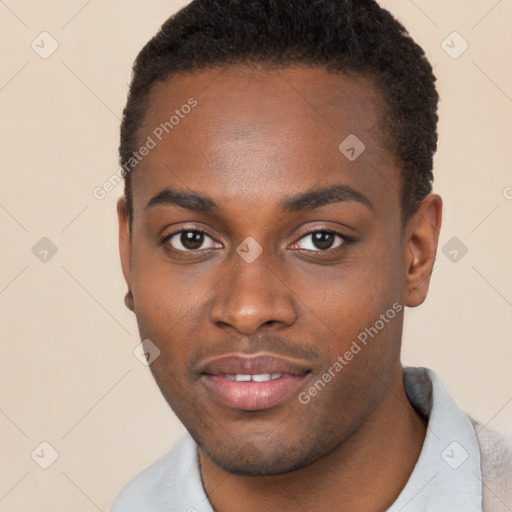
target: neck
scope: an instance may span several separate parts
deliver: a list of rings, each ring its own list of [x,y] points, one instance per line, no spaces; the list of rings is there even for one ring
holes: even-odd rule
[[[398,365],[391,385],[383,400],[357,432],[335,450],[312,464],[290,473],[272,477],[248,477],[228,474],[218,467],[199,449],[199,454],[204,487],[214,510],[218,512],[259,512],[263,509],[273,509],[285,512],[325,509],[335,511],[366,512],[387,510],[396,499],[407,482],[419,457],[426,433],[426,425],[411,406],[403,386],[402,367]]]

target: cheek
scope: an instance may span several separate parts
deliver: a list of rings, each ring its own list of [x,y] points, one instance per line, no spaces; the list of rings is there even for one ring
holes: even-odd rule
[[[377,373],[393,365],[398,356],[402,331],[403,308],[402,303],[402,285],[403,277],[400,273],[399,255],[390,246],[379,252],[377,246],[372,250],[365,251],[367,255],[361,255],[345,265],[323,278],[317,278],[314,283],[309,279],[305,281],[300,292],[307,306],[303,312],[305,319],[315,325],[314,330],[325,359],[331,364],[340,356],[344,359],[342,364],[348,368],[361,370],[371,368]]]
[[[185,268],[181,271],[176,265],[172,265],[166,259],[162,248],[149,247],[141,243],[138,248],[134,248],[132,259],[132,288],[135,304],[135,312],[139,325],[143,325],[146,330],[169,330],[187,315],[198,303],[201,296],[201,288],[197,280],[191,279]]]
[[[376,321],[381,313],[385,313],[396,301],[400,302],[403,277],[392,256],[386,254],[382,257],[374,256],[354,258],[352,262],[347,259],[341,266],[330,269],[327,273],[313,277],[304,275],[296,281],[294,290],[306,306],[305,311],[306,316],[316,316],[318,321],[322,322],[334,332],[343,333],[343,338],[356,335],[357,331]]]
[[[166,388],[173,388],[179,385],[174,382],[173,376],[183,378],[187,361],[191,354],[204,338],[199,331],[205,325],[204,304],[211,295],[215,281],[211,283],[206,272],[193,277],[189,271],[176,265],[172,265],[154,249],[149,250],[144,247],[133,252],[132,267],[132,290],[134,297],[135,311],[141,340],[150,339],[160,350],[160,356],[152,363],[151,368],[157,381]]]

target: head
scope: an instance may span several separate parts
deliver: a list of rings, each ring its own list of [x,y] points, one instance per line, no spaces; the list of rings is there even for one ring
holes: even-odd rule
[[[125,169],[125,197],[118,203],[122,268],[130,290],[128,305],[136,314],[142,339],[150,339],[161,351],[150,367],[165,398],[208,457],[229,472],[250,475],[269,475],[293,471],[329,453],[364,426],[400,380],[400,348],[404,306],[418,306],[426,297],[441,221],[441,199],[431,193],[433,154],[436,148],[437,98],[432,70],[422,51],[393,17],[373,1],[307,0],[196,0],[168,20],[137,57],[121,131],[120,157]],[[290,365],[291,381],[282,382],[283,399],[260,398],[241,408],[223,400],[220,380],[232,368],[224,356],[242,356],[247,373]],[[273,386],[262,387],[262,393],[276,394]]]

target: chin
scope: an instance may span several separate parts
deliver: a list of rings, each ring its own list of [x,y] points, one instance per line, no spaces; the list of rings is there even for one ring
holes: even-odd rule
[[[260,448],[253,444],[246,444],[237,449],[231,446],[215,449],[199,444],[208,458],[214,462],[218,467],[229,474],[241,476],[277,476],[298,470],[314,462],[325,454],[318,451],[318,447],[311,446],[309,452],[304,452],[304,446],[300,451],[283,443],[280,450],[273,449],[270,445]]]
[[[298,461],[269,459],[264,460],[260,458],[259,460],[233,460],[208,454],[206,455],[220,468],[229,474],[241,476],[275,476],[289,473],[301,469],[310,463],[303,460]]]

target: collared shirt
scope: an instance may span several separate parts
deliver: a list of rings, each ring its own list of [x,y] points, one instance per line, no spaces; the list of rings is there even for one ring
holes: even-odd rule
[[[388,512],[488,512],[512,512],[512,458],[511,451],[498,436],[482,428],[457,407],[434,372],[425,368],[404,368],[404,384],[408,398],[418,413],[428,418],[428,429],[420,456],[406,485]],[[133,479],[124,487],[111,507],[110,512],[213,512],[202,484],[199,466],[197,446],[188,432],[168,453]]]

